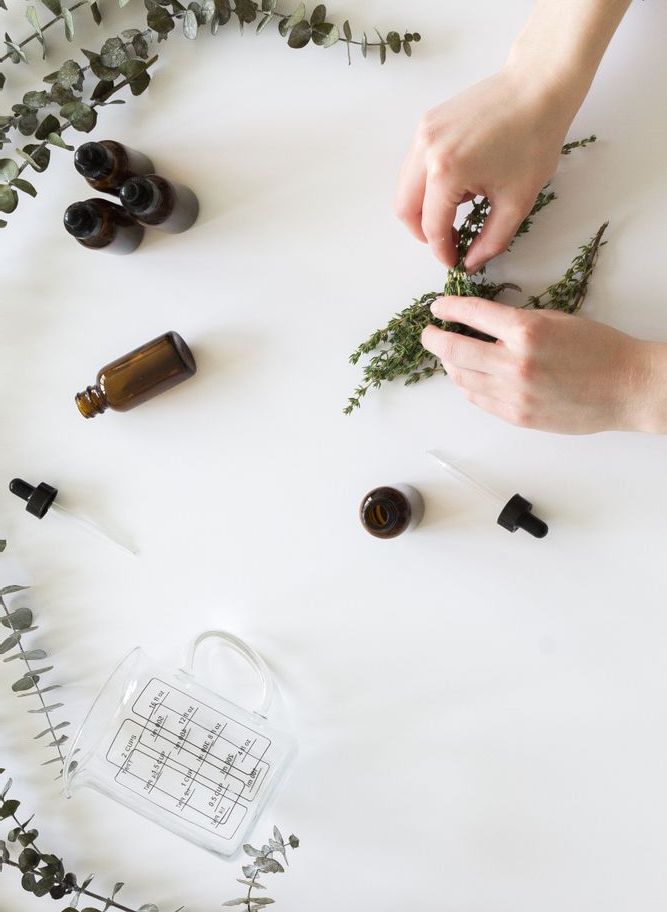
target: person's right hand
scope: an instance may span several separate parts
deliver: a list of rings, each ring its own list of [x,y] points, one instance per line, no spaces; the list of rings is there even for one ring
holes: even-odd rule
[[[457,262],[455,219],[458,205],[477,196],[487,196],[491,202],[491,212],[480,235],[472,244],[465,260],[466,271],[474,273],[490,259],[508,248],[517,229],[530,210],[539,191],[555,172],[566,132],[581,100],[577,91],[561,84],[547,88],[522,68],[509,64],[499,72],[428,112],[421,120],[414,142],[401,170],[395,204],[396,212],[418,239],[429,244],[433,252],[444,265],[452,268]]]

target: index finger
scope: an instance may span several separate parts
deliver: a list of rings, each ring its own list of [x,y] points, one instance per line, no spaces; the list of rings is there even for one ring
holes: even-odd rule
[[[435,299],[431,307],[432,314],[440,319],[464,324],[503,341],[507,341],[512,338],[518,325],[518,316],[516,310],[508,304],[502,304],[477,297],[445,296]]]

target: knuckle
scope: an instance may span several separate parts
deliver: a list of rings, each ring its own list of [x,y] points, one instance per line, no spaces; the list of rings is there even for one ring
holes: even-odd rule
[[[516,337],[519,344],[525,353],[532,353],[538,348],[542,337],[542,321],[533,314],[526,314],[516,313],[515,330]]]
[[[516,361],[514,367],[516,378],[522,383],[530,385],[536,379],[537,367],[535,360],[531,354],[520,356]]]
[[[430,111],[424,114],[420,120],[417,127],[417,141],[423,146],[428,147],[432,145],[437,135],[436,119],[434,113]]]

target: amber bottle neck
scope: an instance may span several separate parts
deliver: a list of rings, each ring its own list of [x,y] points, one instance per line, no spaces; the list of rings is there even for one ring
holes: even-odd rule
[[[82,392],[76,394],[75,399],[78,408],[83,417],[87,418],[91,418],[105,411],[108,407],[108,402],[104,393],[98,384],[94,386],[89,386]]]

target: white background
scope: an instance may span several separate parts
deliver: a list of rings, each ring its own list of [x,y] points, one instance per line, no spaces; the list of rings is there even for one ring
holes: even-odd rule
[[[147,94],[103,111],[92,137],[121,140],[153,156],[160,172],[193,186],[203,205],[198,225],[180,237],[151,233],[134,256],[122,258],[86,251],[65,234],[60,221],[66,204],[89,195],[68,154],[55,151],[50,171],[35,177],[40,196],[24,200],[1,237],[2,531],[10,546],[0,560],[2,583],[27,583],[40,629],[30,640],[51,653],[66,705],[61,716],[75,722],[117,659],[135,644],[176,666],[190,637],[209,626],[228,628],[259,648],[275,672],[284,700],[276,721],[293,728],[302,747],[292,775],[254,835],[260,843],[274,823],[303,839],[288,875],[273,878],[270,890],[283,909],[491,912],[664,910],[667,903],[664,701],[667,630],[664,589],[667,441],[617,433],[570,439],[509,427],[469,406],[446,379],[370,395],[360,412],[347,419],[340,411],[360,375],[345,359],[358,342],[416,295],[442,286],[442,269],[391,215],[396,172],[421,112],[499,67],[531,3],[336,2],[330,10],[359,29],[418,29],[425,38],[411,58],[346,63],[345,49],[290,51],[270,27],[259,37],[228,25],[216,39],[169,37]],[[564,161],[555,182],[560,197],[493,273],[536,292],[556,278],[604,219],[612,221],[585,313],[644,337],[667,338],[664,293],[666,12],[659,3],[633,3],[570,137],[598,133],[599,144]],[[236,894],[237,862],[220,861],[88,790],[64,802],[35,734],[40,721],[8,693],[17,664],[2,665],[2,757],[27,812],[36,811],[44,850],[56,852],[81,876],[95,870],[100,891],[123,879],[125,903],[209,911]],[[134,412],[81,419],[72,400],[103,364],[170,328],[190,342],[199,366],[197,377]],[[543,542],[497,528],[487,504],[424,457],[430,447],[441,447],[490,485],[531,498],[552,529]],[[357,522],[357,503],[371,486],[413,482],[427,499],[426,519],[419,531],[387,544],[368,537]],[[47,518],[40,524],[5,489],[13,475],[58,486],[62,502],[134,539],[142,553],[135,559]],[[99,31],[79,12],[76,46],[99,47],[104,36],[141,22],[141,4],[109,10]],[[0,877],[2,912],[32,912],[41,901],[18,891],[11,870]],[[5,106],[37,82],[26,68],[6,66]],[[70,54],[64,40],[48,35],[52,53],[43,65],[31,47],[35,73],[49,72]],[[229,695],[252,699],[252,680],[223,674],[213,676]],[[8,19],[13,37],[28,33],[20,0]]]

